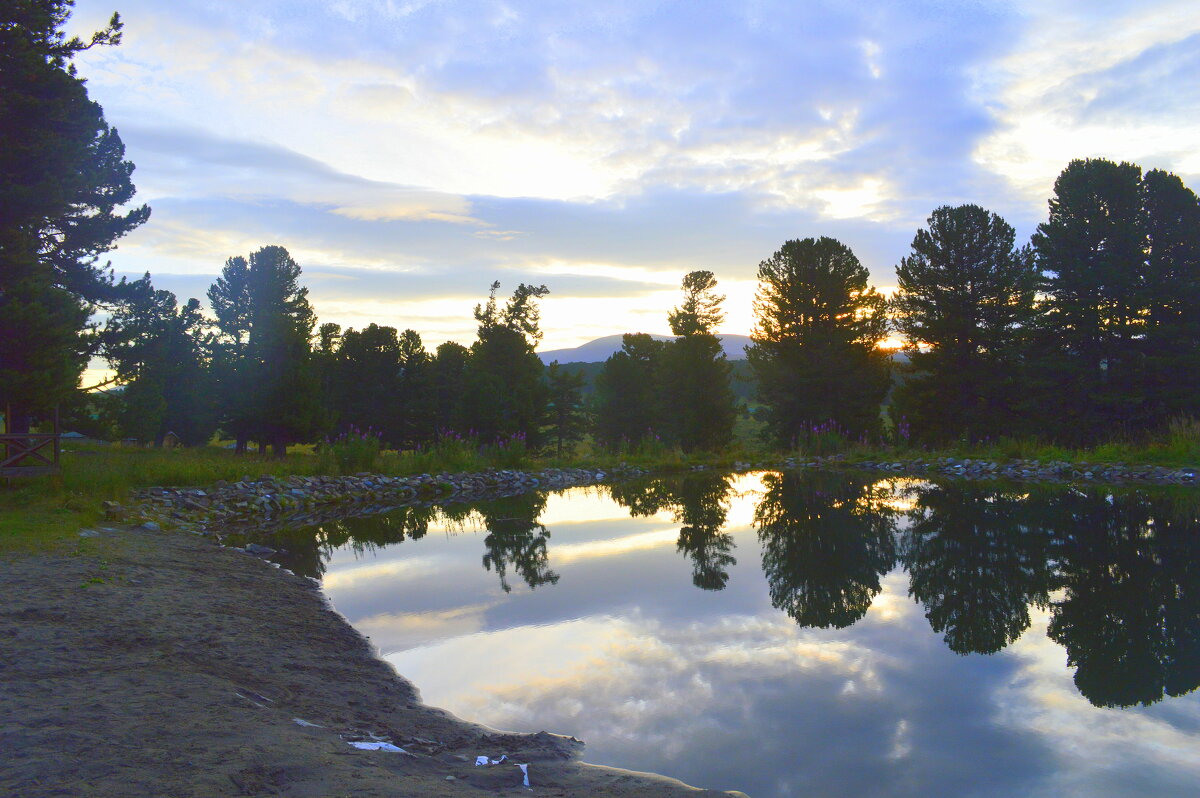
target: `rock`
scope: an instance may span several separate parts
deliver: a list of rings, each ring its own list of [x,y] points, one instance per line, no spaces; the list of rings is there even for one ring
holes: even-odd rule
[[[143,530],[154,532],[161,531],[161,526],[157,522],[151,521],[147,521],[140,525]]]
[[[266,546],[254,543],[250,543],[245,546],[244,549],[247,553],[257,556],[269,556],[276,553],[276,549]]]

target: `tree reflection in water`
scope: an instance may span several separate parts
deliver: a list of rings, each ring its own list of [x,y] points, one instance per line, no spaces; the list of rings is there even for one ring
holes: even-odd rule
[[[790,473],[766,475],[763,480],[766,492],[756,509],[754,519],[762,549],[762,564],[773,606],[784,611],[803,626],[843,628],[864,616],[881,587],[879,579],[892,568],[896,557],[894,537],[894,513],[885,502],[891,491],[867,480],[835,473],[818,472]]]
[[[483,566],[489,571],[494,568],[506,593],[512,589],[505,577],[509,564],[531,589],[547,583],[556,584],[560,576],[550,570],[547,547],[550,531],[537,520],[546,506],[546,494],[539,492],[519,495],[482,504],[478,508],[488,533],[484,541],[487,550],[482,559]]]
[[[930,484],[920,483],[903,491],[915,504],[907,514],[909,523],[901,539],[901,560],[910,575],[909,595],[923,604],[932,629],[943,634],[948,648],[960,654],[997,652],[1015,640],[1030,626],[1030,605],[1047,608],[1052,575],[1048,558],[1050,531],[1034,499],[1014,490],[997,490],[965,483]]]
[[[993,654],[1018,639],[1031,624],[1030,607],[1050,608],[1049,637],[1065,647],[1079,691],[1097,706],[1142,705],[1195,690],[1200,683],[1200,496],[1195,490],[1075,488],[1062,486],[1016,487],[993,483],[910,483],[902,487],[846,473],[809,471],[766,474],[754,516],[770,602],[803,626],[843,628],[863,617],[881,588],[881,580],[899,561],[910,574],[909,594],[922,604],[931,627],[958,654]],[[359,553],[423,537],[431,524],[485,527],[483,567],[497,574],[504,591],[511,591],[510,574],[514,572],[531,588],[559,582],[550,566],[549,531],[540,521],[548,495],[532,493],[504,499],[442,508],[412,507],[374,516],[343,518],[278,533],[265,541],[287,552],[275,558],[298,573],[320,577],[333,549],[348,547]],[[735,563],[733,535],[725,531],[732,487],[729,476],[704,471],[676,478],[610,485],[608,492],[634,516],[649,516],[668,509],[680,526],[676,549],[691,560],[693,585],[706,590],[723,590]],[[911,505],[904,512],[894,509],[899,498]]]
[[[707,590],[721,590],[727,585],[728,569],[736,564],[736,559],[730,553],[735,546],[732,535],[722,531],[727,518],[730,485],[728,476],[708,471],[687,475],[674,480],[655,480],[651,482],[617,484],[610,487],[610,493],[617,502],[630,510],[631,517],[650,516],[668,508],[673,514],[675,523],[681,524],[676,550],[691,559],[693,566],[692,582],[696,587]]]
[[[1046,512],[1052,515],[1057,529],[1056,544],[1063,598],[1053,604],[1049,635],[1067,649],[1068,663],[1076,667],[1075,682],[1081,693],[1097,706],[1125,706],[1154,703],[1166,695],[1181,695],[1200,687],[1200,519],[1194,501],[1173,501],[1168,497],[1149,498],[1137,492],[1111,493],[1070,491],[1047,503]]]

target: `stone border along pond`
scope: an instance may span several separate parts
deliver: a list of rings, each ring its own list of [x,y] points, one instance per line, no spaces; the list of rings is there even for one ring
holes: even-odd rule
[[[223,533],[252,526],[262,528],[315,524],[351,515],[374,514],[413,505],[474,501],[506,497],[534,490],[556,490],[648,475],[648,470],[623,464],[609,469],[547,469],[535,472],[503,470],[453,474],[425,474],[403,477],[364,473],[348,476],[245,477],[237,482],[218,481],[208,488],[151,488],[132,491],[130,506],[104,502],[105,515],[112,520],[141,523],[152,529],[168,526],[184,531],[220,538]],[[842,454],[815,458],[790,458],[774,462],[735,462],[732,471],[826,468],[869,470],[905,475],[1032,481],[1111,483],[1128,482],[1195,485],[1198,468],[1052,461],[1016,460],[1003,462],[951,457],[899,461],[847,462]],[[710,466],[695,466],[692,470],[707,470]]]
[[[228,531],[309,525],[352,515],[374,514],[409,506],[497,499],[537,490],[555,490],[641,476],[649,473],[641,468],[621,466],[611,469],[550,469],[534,472],[503,470],[453,474],[423,474],[404,477],[362,473],[351,476],[263,476],[254,481],[248,477],[233,483],[221,480],[206,488],[149,488],[132,491],[130,505],[104,502],[105,516],[114,521],[141,524],[151,530],[165,527],[220,538]]]

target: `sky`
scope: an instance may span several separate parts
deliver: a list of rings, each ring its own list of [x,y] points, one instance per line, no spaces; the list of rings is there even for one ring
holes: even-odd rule
[[[110,255],[117,275],[151,273],[156,286],[201,299],[227,259],[272,243],[285,246],[299,263],[319,319],[359,329],[372,322],[418,331],[430,349],[446,339],[469,343],[475,335],[471,311],[497,279],[505,296],[520,282],[548,285],[552,293],[542,303],[543,350],[574,346],[603,335],[630,331],[667,332],[666,314],[679,300],[679,281],[689,270],[711,269],[727,295],[725,333],[750,333],[756,268],[787,240],[829,234],[851,247],[884,291],[895,285],[894,268],[934,207],[974,202],[1005,217],[1024,242],[1044,218],[1054,179],[1072,158],[1103,157],[1176,172],[1192,188],[1200,187],[1200,9],[1195,0],[840,2],[529,2],[402,0],[79,0],[67,29],[85,36],[119,10],[126,27],[121,47],[89,50],[77,59],[80,73],[125,143],[140,201],[150,203],[153,216]]]

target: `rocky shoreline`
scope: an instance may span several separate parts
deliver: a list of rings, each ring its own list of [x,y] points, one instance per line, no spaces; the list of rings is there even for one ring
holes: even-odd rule
[[[166,526],[187,532],[218,537],[251,526],[261,529],[316,524],[333,512],[337,515],[373,514],[409,506],[475,501],[500,498],[538,490],[556,490],[642,476],[648,472],[639,468],[624,466],[613,469],[545,469],[540,471],[496,470],[470,473],[402,476],[362,473],[350,476],[263,476],[256,480],[246,477],[236,482],[219,481],[206,488],[153,487],[132,492],[129,505],[106,501],[104,508],[108,520],[146,524],[151,529]]]
[[[763,468],[830,468],[878,471],[907,476],[926,476],[974,479],[1004,479],[1023,482],[1036,481],[1102,483],[1137,483],[1195,485],[1200,468],[1106,463],[1101,464],[1061,461],[1042,462],[1026,458],[1002,462],[982,459],[944,457],[901,460],[865,461],[848,460],[843,454],[805,459],[789,458],[780,463],[768,465],[735,463],[735,471]]]
[[[105,510],[108,520],[146,524],[152,529],[164,526],[219,538],[230,531],[307,525],[346,515],[373,514],[409,506],[475,501],[518,495],[533,490],[556,490],[645,476],[650,472],[641,468],[623,465],[608,469],[493,470],[453,474],[448,473],[395,476],[367,473],[345,476],[246,477],[236,482],[219,481],[205,488],[154,487],[135,491],[127,505],[106,501]],[[885,461],[855,461],[839,455],[804,459],[792,458],[770,462],[735,462],[731,470],[850,469],[882,472],[897,476],[978,479],[1003,479],[1021,482],[1141,483],[1167,485],[1196,485],[1199,468],[1057,461],[1045,462],[1023,459],[1002,462],[979,459],[950,457]],[[711,466],[694,466],[699,471]]]

